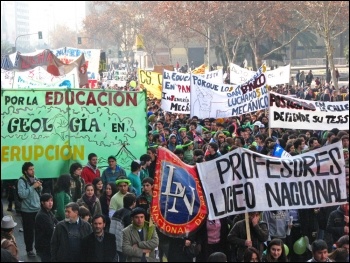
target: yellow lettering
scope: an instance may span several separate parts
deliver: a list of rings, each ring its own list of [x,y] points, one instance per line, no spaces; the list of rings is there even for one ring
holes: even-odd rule
[[[85,147],[78,145],[50,145],[46,146],[38,145],[31,145],[27,146],[1,146],[1,162],[24,161],[30,161],[44,159],[48,161],[67,160],[78,160],[76,159],[84,160]]]
[[[38,160],[39,158],[43,156],[44,150],[44,148],[40,145],[35,145],[34,148],[34,160]]]
[[[9,161],[8,155],[9,153],[9,146],[5,146],[1,148],[1,160],[2,162],[6,162]]]

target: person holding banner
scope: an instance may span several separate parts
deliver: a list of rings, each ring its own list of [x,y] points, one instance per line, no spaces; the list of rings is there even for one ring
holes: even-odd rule
[[[251,236],[249,240],[247,236],[246,219],[243,219],[237,222],[230,231],[228,235],[227,239],[234,248],[233,257],[233,262],[242,262],[244,253],[247,247],[252,247],[256,248],[259,252],[259,256],[261,257],[264,249],[264,242],[268,241],[269,234],[268,227],[266,223],[260,220],[260,212],[248,212],[249,218],[249,227]]]
[[[285,242],[288,228],[292,228],[292,226],[289,222],[290,215],[288,210],[280,210],[276,211],[264,211],[263,214],[263,220],[268,224],[269,232],[269,236],[270,240],[277,238],[281,239],[284,243]]]

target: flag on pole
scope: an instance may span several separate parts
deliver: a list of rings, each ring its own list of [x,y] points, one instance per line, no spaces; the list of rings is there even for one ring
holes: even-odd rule
[[[282,148],[278,143],[276,143],[273,150],[272,156],[280,158],[288,158],[292,157],[289,153]]]

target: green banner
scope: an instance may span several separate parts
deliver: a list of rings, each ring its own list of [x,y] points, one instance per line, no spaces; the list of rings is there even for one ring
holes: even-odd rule
[[[83,89],[73,89],[71,90],[2,90],[1,102],[1,179],[17,179],[22,174],[21,169],[24,162],[32,162],[35,167],[35,175],[39,178],[57,178],[60,174],[69,172],[69,167],[74,161],[86,166],[88,153],[96,153],[98,157],[98,166],[102,171],[108,166],[107,159],[110,155],[115,156],[119,165],[123,167],[126,171],[130,171],[130,164],[132,160],[139,159],[141,155],[147,152],[146,92],[107,91]]]

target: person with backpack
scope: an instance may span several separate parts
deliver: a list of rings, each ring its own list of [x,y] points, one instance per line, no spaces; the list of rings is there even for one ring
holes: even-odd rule
[[[37,214],[41,207],[40,199],[42,188],[42,183],[35,175],[34,164],[30,162],[25,162],[22,167],[22,177],[20,177],[17,183],[17,187],[18,195],[21,200],[21,213],[23,224],[24,241],[28,257],[35,257],[36,255],[33,250],[34,237],[35,229],[35,218]]]
[[[124,254],[122,252],[122,230],[126,227],[131,224],[132,220],[130,215],[133,208],[135,208],[136,204],[136,197],[135,195],[131,193],[127,193],[123,198],[123,208],[120,209],[116,211],[113,215],[111,219],[111,223],[109,233],[114,234],[116,237],[117,250],[118,258],[118,262],[125,262],[126,258]]]

